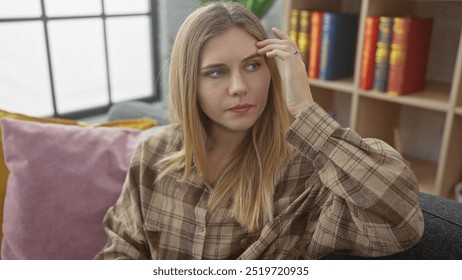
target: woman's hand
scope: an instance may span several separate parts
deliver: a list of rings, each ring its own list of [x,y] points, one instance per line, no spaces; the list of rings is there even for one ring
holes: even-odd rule
[[[257,42],[258,52],[261,55],[265,55],[272,58],[277,56],[278,60],[278,65],[282,75],[283,89],[284,91],[289,112],[295,117],[296,117],[308,106],[313,104],[314,102],[310,89],[305,65],[301,58],[297,45],[289,36],[282,31],[274,27],[273,26],[272,30],[277,39],[269,39]]]

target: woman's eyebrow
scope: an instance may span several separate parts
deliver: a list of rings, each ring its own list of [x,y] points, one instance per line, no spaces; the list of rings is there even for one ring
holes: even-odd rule
[[[263,57],[257,53],[253,53],[255,54],[252,54],[247,57],[243,59],[243,61],[247,61],[255,58],[256,57]]]
[[[257,53],[254,53],[250,55],[242,60],[242,61],[246,61],[251,60],[255,58],[263,58],[263,56]]]
[[[225,63],[211,63],[213,64],[209,64],[199,68],[202,70],[210,69],[212,68],[221,67],[225,66]],[[242,61],[245,62],[249,60],[253,59],[257,57],[263,57],[257,53],[252,53],[252,54],[244,58]]]
[[[204,70],[211,69],[219,67],[222,67],[226,65],[223,63],[213,63],[208,65],[207,65],[200,68],[200,70]]]

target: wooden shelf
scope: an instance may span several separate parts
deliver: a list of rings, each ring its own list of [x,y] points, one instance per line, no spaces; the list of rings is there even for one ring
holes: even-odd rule
[[[436,175],[437,171],[437,165],[438,164],[418,159],[414,157],[406,156],[405,154],[405,159],[408,161],[418,180],[420,190],[425,193],[434,194],[436,195],[437,193],[435,186]]]
[[[425,90],[409,94],[410,95],[395,96],[391,96],[386,93],[377,91],[376,90],[366,91],[360,90],[359,93],[362,96],[373,98],[389,102],[394,103],[426,109],[444,112],[448,111],[450,107],[449,99],[450,85],[448,84],[436,82],[428,82]]]
[[[345,78],[347,79],[343,79],[332,81],[328,81],[317,79],[309,79],[309,80],[310,85],[316,86],[322,88],[328,89],[336,91],[340,91],[344,92],[351,93],[354,91],[355,87],[354,88],[353,78]]]
[[[455,109],[455,113],[460,116],[462,116],[462,107],[458,107]]]
[[[313,79],[309,80],[315,100],[328,110],[334,112],[342,112],[343,119],[349,115],[349,126],[364,137],[377,137],[391,144],[394,140],[394,130],[398,128],[403,131],[419,131],[418,138],[407,142],[407,146],[417,144],[410,149],[402,151],[416,175],[422,192],[454,198],[454,185],[462,179],[462,28],[462,1],[418,0],[407,1],[389,0],[340,0],[336,1],[314,0],[287,0],[284,9],[284,28],[288,31],[291,8],[314,10],[359,13],[359,24],[356,49],[354,76],[347,79],[332,81]],[[385,93],[373,90],[365,91],[359,88],[361,60],[361,53],[363,45],[365,21],[368,15],[389,15],[394,16],[411,15],[433,18],[433,25],[429,57],[426,72],[427,81],[425,90],[402,96],[390,96]],[[333,92],[347,93],[349,98],[341,94],[342,101]],[[438,135],[431,135],[433,131],[438,131]],[[409,158],[406,153],[415,155]]]

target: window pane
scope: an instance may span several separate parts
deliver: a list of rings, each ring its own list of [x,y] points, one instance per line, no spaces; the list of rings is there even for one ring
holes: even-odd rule
[[[41,21],[32,21],[30,22],[0,23],[0,65],[0,108],[8,111],[37,116],[53,115],[53,111],[50,86],[50,82],[46,54],[45,40],[43,24]]]
[[[39,17],[42,13],[40,4],[40,0],[0,0],[0,18],[28,17]]]
[[[102,13],[101,4],[101,0],[45,0],[45,7],[46,15],[50,17],[57,16],[71,16],[94,15],[99,15]]]
[[[148,0],[104,0],[104,5],[105,13],[108,14],[113,14],[134,13],[148,13],[149,11],[149,7]]]
[[[114,102],[143,97],[151,96],[153,92],[152,85],[152,65],[150,39],[150,22],[148,16],[137,16],[135,17],[107,18],[108,47],[112,96]]]
[[[49,21],[50,46],[54,80],[57,103],[57,109],[59,113],[65,113],[109,104],[109,98],[108,94],[103,35],[102,19],[79,19],[77,20],[59,20]]]

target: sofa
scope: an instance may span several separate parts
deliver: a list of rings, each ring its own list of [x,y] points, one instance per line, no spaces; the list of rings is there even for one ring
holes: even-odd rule
[[[0,234],[2,259],[91,259],[104,246],[106,239],[102,223],[102,218],[109,207],[114,204],[120,193],[133,149],[140,140],[157,132],[167,123],[166,111],[162,106],[130,101],[117,104],[110,109],[105,122],[94,124],[51,118],[36,118],[0,110],[0,220],[2,227]],[[424,213],[425,228],[423,237],[418,244],[406,251],[379,259],[462,259],[462,203],[429,194],[420,193],[420,203]],[[336,254],[323,259],[364,259],[358,257]]]

